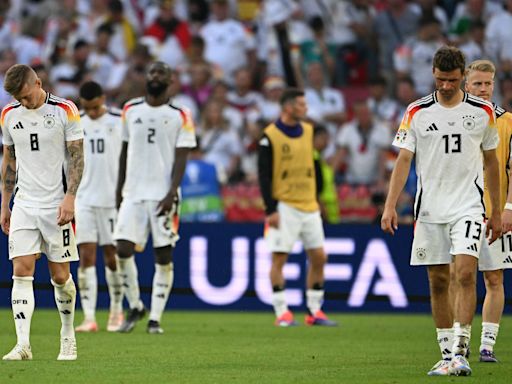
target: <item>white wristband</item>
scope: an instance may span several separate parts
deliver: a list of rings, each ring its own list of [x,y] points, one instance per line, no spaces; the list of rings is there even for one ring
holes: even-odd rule
[[[505,206],[504,207],[505,210],[512,210],[512,203],[510,202],[506,202]]]

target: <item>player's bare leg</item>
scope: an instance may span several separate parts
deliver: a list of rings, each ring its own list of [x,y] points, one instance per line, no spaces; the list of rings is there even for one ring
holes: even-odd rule
[[[441,360],[432,367],[428,374],[433,376],[449,374],[448,370],[452,357],[453,335],[453,312],[451,308],[450,285],[450,265],[432,265],[427,268],[428,273],[431,304],[432,315],[436,328],[437,339],[441,354]]]
[[[76,327],[76,332],[94,332],[98,331],[98,327],[95,316],[97,300],[98,285],[96,265],[96,261],[97,243],[83,243],[78,245],[80,257],[80,264],[78,270],[78,282],[79,292],[82,309],[84,313],[84,319],[82,323]]]
[[[52,285],[54,286],[55,301],[58,309],[61,321],[61,345],[59,354],[56,360],[77,360],[77,351],[74,327],[74,320],[76,296],[76,288],[70,270],[70,263],[57,263],[48,261]]]
[[[11,301],[14,319],[17,338],[17,344],[10,352],[3,356],[3,360],[32,360],[32,354],[30,344],[30,333],[31,321],[34,310],[35,304],[33,286],[33,277],[37,255],[29,255],[27,256],[22,256],[12,259],[13,267],[13,284],[11,297]]]
[[[125,290],[125,294],[127,298],[130,308],[127,316],[119,331],[124,333],[132,331],[135,326],[136,322],[143,318],[145,314],[145,309],[140,297],[140,292],[138,280],[138,272],[134,257],[135,243],[125,240],[117,240],[117,250],[119,270],[123,278],[123,283]]]
[[[498,362],[493,350],[498,334],[500,322],[504,307],[505,298],[503,282],[503,270],[497,270],[493,271],[485,271],[483,275],[486,289],[486,293],[482,310],[482,327],[480,351],[480,361],[485,362]]]
[[[308,265],[306,298],[307,306],[309,313],[305,318],[306,325],[337,326],[336,322],[329,320],[322,310],[322,306],[324,299],[324,268],[327,261],[327,256],[323,248],[312,249],[306,250],[308,257]]]
[[[124,290],[123,287],[123,279],[119,270],[117,263],[115,246],[111,245],[103,245],[103,250],[105,269],[105,275],[109,294],[110,302],[109,318],[107,325],[107,331],[113,332],[118,331],[124,321],[124,317],[122,309],[122,303]]]

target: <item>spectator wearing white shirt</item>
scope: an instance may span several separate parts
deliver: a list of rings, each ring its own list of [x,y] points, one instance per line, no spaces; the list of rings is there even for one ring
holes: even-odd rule
[[[381,76],[378,76],[370,80],[369,87],[370,96],[367,101],[369,107],[377,118],[387,122],[394,122],[398,115],[398,107],[396,101],[389,96],[387,90],[387,82],[385,78]]]
[[[234,85],[234,89],[227,94],[227,99],[230,105],[240,111],[246,120],[248,118],[248,114],[258,109],[258,106],[262,103],[263,99],[262,95],[258,92],[251,90],[252,81],[251,74],[248,68],[240,68],[235,72],[234,77],[235,82]]]
[[[310,64],[307,70],[307,86],[305,89],[305,97],[308,107],[308,117],[315,122],[325,124],[331,138],[335,137],[340,126],[346,119],[346,110],[344,97],[340,91],[334,88],[326,86],[323,67],[321,63],[317,62]],[[324,152],[324,156],[328,158],[334,154],[335,149],[334,140],[330,140],[329,146]]]
[[[235,71],[239,68],[244,67],[255,68],[255,40],[252,35],[239,21],[229,18],[229,9],[227,0],[213,0],[211,4],[212,19],[201,28],[200,33],[206,44],[205,57],[206,60],[217,65],[222,69],[224,76],[224,80],[232,84],[232,79]]]
[[[204,155],[203,159],[216,167],[219,181],[224,184],[233,177],[236,177],[239,171],[240,157],[242,153],[242,146],[237,132],[229,126],[229,122],[222,116],[222,105],[215,101],[209,101],[206,105],[203,112],[203,118],[200,127],[201,149]]]
[[[361,185],[374,186],[378,190],[384,189],[385,175],[386,155],[391,143],[391,132],[386,124],[374,118],[372,113],[365,99],[354,103],[353,107],[355,118],[341,128],[336,140],[336,144],[338,148],[333,164],[334,170],[339,170],[342,165],[346,165],[345,179],[344,181],[352,185]]]
[[[413,78],[416,88],[417,94],[426,94],[431,93],[434,89],[434,82],[431,75],[432,71],[432,58],[437,50],[445,44],[440,25],[436,18],[432,16],[424,16],[419,21],[419,25],[416,35],[407,39],[404,44],[398,47],[393,54],[393,61],[394,67],[397,73],[397,77],[410,76]]]
[[[499,71],[503,72],[512,73],[512,45],[509,37],[512,35],[512,0],[506,0],[504,1],[506,9],[494,15],[490,20],[487,25],[485,36],[485,42],[487,53],[490,54],[493,61],[498,64]]]

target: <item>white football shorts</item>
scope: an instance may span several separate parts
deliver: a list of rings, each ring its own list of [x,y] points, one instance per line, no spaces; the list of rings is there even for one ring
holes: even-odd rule
[[[57,225],[57,207],[49,208],[36,208],[19,206],[19,204],[14,204],[10,222],[9,245],[9,260],[13,258],[41,253],[44,253],[49,261],[57,263],[76,261],[79,259],[73,228],[70,223],[62,226]]]
[[[303,212],[283,202],[279,202],[277,208],[280,217],[279,228],[266,227],[265,234],[269,248],[271,252],[290,253],[295,242],[300,239],[302,242],[305,250],[323,248],[325,238],[320,211],[310,212]]]
[[[449,223],[444,224],[432,223],[426,223],[419,220],[415,223],[415,228],[411,254],[410,265],[441,265],[451,263],[454,255],[469,255],[478,258],[482,247],[482,243],[485,237],[485,224],[483,216],[466,216]]]
[[[152,235],[153,247],[156,248],[164,247],[170,245],[174,247],[179,238],[178,232],[179,222],[179,205],[167,215],[157,216],[157,211],[158,201],[132,201],[128,199],[123,199],[119,211],[114,233],[114,240],[126,240],[135,243],[140,248],[144,249],[150,230]]]
[[[75,215],[75,220],[76,240],[77,244],[90,243],[96,243],[101,246],[115,244],[113,237],[117,215],[117,211],[115,208],[111,208],[84,206],[76,206]]]
[[[512,232],[508,232],[500,238],[490,245],[484,240],[482,249],[479,260],[479,271],[492,271],[506,269],[512,269]]]

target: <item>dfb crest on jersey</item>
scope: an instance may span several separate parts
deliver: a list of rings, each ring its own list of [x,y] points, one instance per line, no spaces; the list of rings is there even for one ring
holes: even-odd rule
[[[468,116],[463,116],[463,127],[467,130],[469,131],[475,128],[476,125],[474,116],[466,115]]]
[[[55,116],[52,114],[46,114],[48,115],[44,115],[44,127],[48,129],[50,129],[54,127],[55,123]]]

